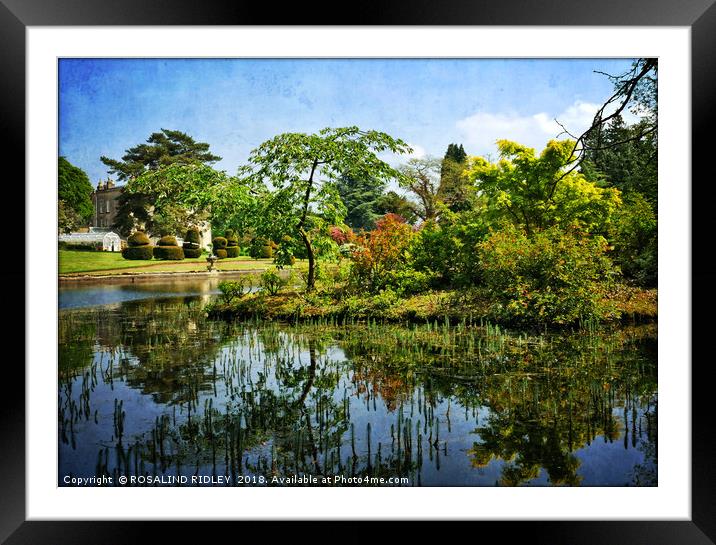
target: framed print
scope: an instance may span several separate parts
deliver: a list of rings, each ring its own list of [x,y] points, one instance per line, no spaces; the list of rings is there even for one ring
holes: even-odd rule
[[[713,445],[704,362],[692,349],[708,320],[693,314],[692,298],[706,308],[712,275],[705,258],[709,198],[691,194],[709,155],[715,7],[694,1],[680,8],[630,5],[626,8],[553,6],[554,12],[506,5],[479,13],[457,2],[409,13],[393,4],[360,26],[303,26],[305,19],[279,20],[180,5],[166,14],[157,3],[113,13],[95,6],[6,2],[2,9],[6,133],[27,137],[10,139],[9,156],[25,156],[25,220],[9,222],[24,227],[24,279],[10,259],[6,281],[26,286],[25,373],[9,368],[8,409],[3,413],[2,538],[9,542],[125,542],[143,531],[129,521],[390,520],[475,521],[518,528],[549,543],[674,542],[710,543],[715,539]]]

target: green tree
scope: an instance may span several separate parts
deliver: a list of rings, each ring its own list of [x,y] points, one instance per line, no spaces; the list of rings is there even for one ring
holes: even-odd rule
[[[658,145],[656,132],[652,132],[642,135],[649,121],[643,120],[633,125],[627,125],[619,115],[600,132],[588,137],[586,144],[588,148],[580,168],[583,174],[591,179],[602,179],[605,184],[620,189],[623,193],[640,192],[656,209],[658,202]]]
[[[152,133],[146,142],[127,149],[120,162],[102,155],[101,160],[108,168],[108,172],[115,174],[120,181],[130,181],[148,172],[156,171],[173,164],[191,165],[195,163],[212,164],[222,158],[209,152],[209,143],[197,142],[185,133],[175,130],[161,129],[161,131]],[[120,195],[114,228],[124,235],[129,234],[137,222],[143,224],[145,228],[152,232],[158,228],[154,227],[152,206],[156,199],[155,195],[132,192]],[[186,216],[191,216],[190,211],[174,209],[173,217],[167,217],[171,213],[167,207],[161,222],[163,226],[174,223],[179,225]]]
[[[64,207],[63,214],[67,217],[68,214],[77,217],[75,218],[76,224],[73,228],[86,224],[90,221],[94,213],[94,208],[91,197],[93,188],[86,173],[81,169],[71,164],[64,156],[60,156],[58,160],[58,199],[64,203]],[[74,214],[69,213],[70,209]]]
[[[374,228],[377,219],[382,215],[379,210],[379,204],[386,184],[383,180],[371,178],[354,179],[344,175],[336,181],[336,188],[346,209],[345,224],[354,229],[370,230]]]
[[[58,200],[58,230],[59,234],[65,234],[70,233],[81,226],[81,220],[77,213],[63,200]]]
[[[300,240],[308,259],[307,290],[312,291],[315,285],[317,251],[328,240],[328,226],[340,223],[345,215],[345,209],[337,190],[335,182],[344,176],[355,179],[387,180],[393,178],[401,178],[401,174],[375,155],[382,152],[404,153],[412,151],[405,142],[378,131],[364,131],[355,126],[339,128],[325,128],[315,134],[293,133],[281,134],[263,143],[251,153],[246,173],[249,185],[263,185],[263,194],[258,201],[265,209],[257,215],[257,235],[274,240]]]
[[[396,214],[400,216],[409,224],[414,224],[418,218],[416,204],[405,197],[393,191],[389,191],[378,199],[376,204],[378,213],[382,215],[390,213]]]
[[[440,184],[438,192],[438,196],[443,203],[452,211],[457,212],[467,210],[471,208],[474,189],[465,173],[465,169],[467,165],[467,155],[462,145],[450,144],[443,159],[441,166],[440,179]]]
[[[494,220],[508,218],[516,225],[523,227],[528,234],[540,229],[556,226],[566,227],[575,224],[592,232],[602,233],[606,231],[612,214],[621,203],[620,192],[615,188],[602,188],[578,171],[572,170],[565,172],[572,157],[574,142],[569,140],[551,140],[538,157],[534,149],[506,140],[499,140],[498,145],[500,160],[496,163],[492,163],[481,157],[474,158],[468,168],[467,175],[481,195],[487,199],[488,212]]]
[[[184,217],[182,225],[190,224],[208,215],[225,225],[235,225],[241,230],[251,226],[256,202],[254,189],[238,178],[229,176],[225,172],[216,170],[206,164],[196,163],[173,163],[155,170],[148,170],[137,177],[130,179],[126,186],[125,192],[130,198],[139,194],[143,200],[148,195],[152,195],[152,205],[155,213],[157,228],[163,231],[176,230],[181,224],[174,224],[176,216],[182,216],[188,209],[192,213]]]

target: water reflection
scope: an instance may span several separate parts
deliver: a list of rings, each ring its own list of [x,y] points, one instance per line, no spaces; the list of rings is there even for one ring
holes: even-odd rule
[[[425,327],[245,324],[207,321],[200,299],[194,296],[126,301],[111,307],[61,310],[59,329],[59,485],[65,476],[140,476],[229,476],[233,485],[241,475],[272,482],[272,478],[297,475],[334,476],[406,477],[408,485],[657,485],[657,441],[656,326],[627,329],[600,336],[515,337],[482,328],[429,326]]]

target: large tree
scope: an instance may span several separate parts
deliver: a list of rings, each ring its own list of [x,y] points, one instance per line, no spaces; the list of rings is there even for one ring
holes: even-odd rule
[[[438,191],[438,195],[441,201],[451,210],[455,212],[463,211],[471,208],[471,201],[474,191],[465,173],[465,169],[467,165],[467,155],[462,145],[450,143],[442,161],[440,175],[440,186]]]
[[[432,157],[413,158],[399,168],[403,176],[400,181],[401,186],[410,191],[417,199],[416,214],[425,221],[437,218],[440,208],[440,175],[442,164],[442,160]]]
[[[572,157],[574,142],[569,140],[551,140],[538,156],[534,149],[506,140],[498,140],[500,159],[496,164],[481,157],[473,158],[468,171],[468,176],[482,196],[487,199],[488,212],[497,220],[505,218],[522,227],[530,234],[534,231],[554,226],[566,227],[575,223],[592,232],[606,233],[612,214],[621,203],[620,192],[617,188],[604,188],[568,166]]]
[[[379,204],[386,184],[384,180],[369,178],[356,179],[343,175],[336,182],[336,187],[346,209],[345,224],[353,229],[372,230],[375,226],[376,220],[382,215],[379,210]]]
[[[108,168],[108,172],[117,176],[119,181],[130,181],[148,172],[159,170],[173,164],[191,165],[196,163],[211,164],[222,159],[210,152],[208,143],[197,142],[187,134],[176,130],[162,129],[158,132],[152,133],[145,143],[139,144],[126,150],[120,162],[102,155],[101,160]],[[120,197],[114,228],[124,235],[128,235],[134,227],[136,222],[141,223],[150,231],[154,229],[152,207],[156,197],[149,193],[125,192]],[[155,229],[163,230],[169,225],[192,221],[197,221],[201,218],[193,218],[188,210],[166,208]]]
[[[65,221],[64,229],[69,228],[73,229],[90,221],[94,213],[94,208],[91,197],[93,188],[86,173],[81,169],[71,164],[63,155],[58,158],[58,200],[64,203],[61,207]],[[67,223],[67,218],[72,218],[71,222]]]
[[[326,128],[314,134],[296,133],[284,133],[264,142],[251,153],[246,173],[249,184],[263,184],[264,197],[260,199],[266,213],[258,215],[257,233],[276,240],[296,238],[301,242],[308,260],[307,290],[311,291],[315,288],[316,252],[315,239],[327,233],[327,227],[344,220],[345,210],[335,183],[344,176],[354,180],[371,179],[381,181],[401,178],[401,174],[375,155],[382,152],[405,153],[412,150],[406,143],[381,132],[350,127]]]

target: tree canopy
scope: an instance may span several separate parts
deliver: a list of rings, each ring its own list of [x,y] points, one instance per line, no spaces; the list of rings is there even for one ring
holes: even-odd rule
[[[621,203],[620,192],[615,188],[601,188],[577,170],[565,171],[573,155],[574,142],[569,140],[551,140],[539,156],[534,149],[506,140],[499,140],[498,145],[500,161],[492,163],[481,157],[472,158],[467,174],[484,197],[488,198],[488,210],[498,217],[503,217],[524,228],[527,233],[556,225],[567,226],[575,223],[588,230],[603,230],[608,222],[611,214]]]
[[[71,164],[63,155],[58,158],[58,199],[63,202],[63,215],[66,219],[73,218],[69,223],[65,222],[65,228],[73,229],[89,222],[94,214],[94,208],[91,197],[93,188],[86,173],[81,169]]]
[[[336,128],[326,128],[314,134],[296,133],[284,133],[264,142],[251,153],[244,174],[250,185],[263,187],[260,202],[265,212],[257,214],[257,233],[273,240],[281,240],[290,258],[298,238],[302,244],[309,262],[309,268],[306,282],[309,292],[315,287],[316,257],[315,244],[329,239],[328,227],[342,222],[346,211],[337,189],[337,182],[344,177],[355,180],[373,179],[378,181],[401,178],[401,174],[376,155],[383,152],[402,153],[410,152],[411,148],[401,140],[375,130],[362,130],[355,126]]]
[[[158,171],[175,164],[183,165],[204,164],[212,164],[222,158],[209,152],[209,143],[197,142],[185,133],[175,130],[161,129],[161,131],[152,133],[146,142],[127,149],[120,162],[102,155],[101,161],[109,167],[108,171],[122,181],[131,181],[149,172]],[[125,191],[119,198],[119,204],[114,226],[122,235],[127,236],[134,228],[136,223],[141,223],[148,231],[165,231],[179,225],[198,220],[193,211],[176,207],[165,206],[161,215],[156,218],[152,209],[157,200],[157,196],[151,193],[142,193],[135,191]]]

